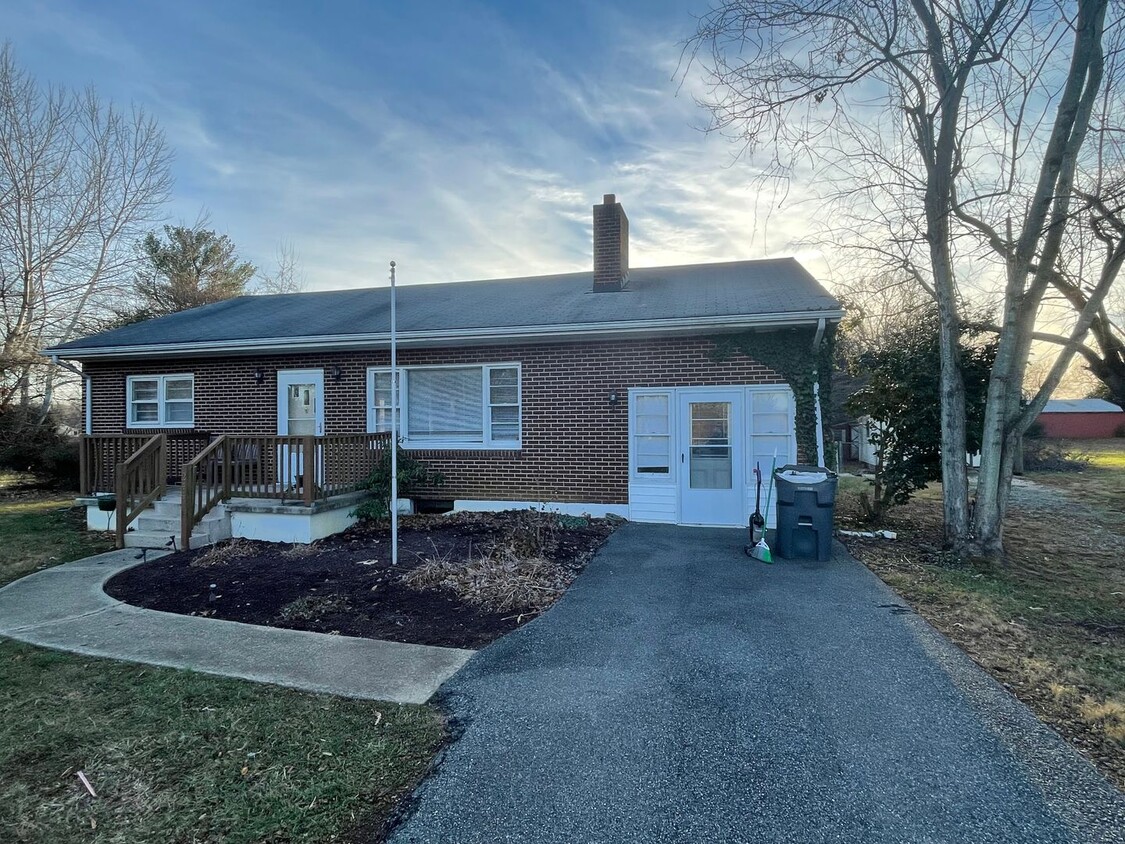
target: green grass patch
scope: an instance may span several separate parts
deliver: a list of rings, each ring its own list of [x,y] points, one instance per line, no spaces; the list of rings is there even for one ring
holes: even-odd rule
[[[0,497],[0,586],[40,569],[111,550],[115,542],[110,534],[86,531],[84,508],[73,507],[74,494],[38,494]]]
[[[432,708],[347,700],[185,672],[63,654],[0,640],[0,824],[6,843],[33,844],[80,842],[224,842],[230,844],[380,840],[380,827],[399,795],[415,786],[443,739],[443,722]],[[76,774],[83,770],[98,794],[91,798]]]

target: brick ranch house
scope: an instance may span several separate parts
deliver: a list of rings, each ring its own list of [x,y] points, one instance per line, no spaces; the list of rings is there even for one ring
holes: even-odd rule
[[[594,271],[527,278],[401,286],[397,295],[401,445],[445,477],[444,485],[415,493],[423,506],[475,509],[545,507],[568,513],[617,514],[633,520],[698,525],[744,526],[754,507],[754,465],[793,462],[799,454],[796,393],[782,374],[739,350],[718,354],[723,337],[765,337],[785,360],[807,360],[810,374],[819,348],[843,315],[840,304],[794,259],[629,269],[628,218],[612,194],[594,209]],[[199,526],[224,509],[235,535],[306,542],[346,526],[358,479],[368,472],[390,429],[389,287],[235,298],[49,348],[45,354],[80,361],[84,372],[83,494],[117,492],[117,511],[106,516],[90,498],[91,527],[124,520],[125,544],[203,543]],[[177,513],[170,502],[181,482],[185,504]],[[152,531],[140,529],[161,514],[166,520]],[[816,403],[817,442],[823,440]]]

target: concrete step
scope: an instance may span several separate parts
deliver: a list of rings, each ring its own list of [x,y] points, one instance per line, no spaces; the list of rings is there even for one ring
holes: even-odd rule
[[[126,547],[171,547],[169,539],[173,536],[179,539],[182,514],[182,502],[179,488],[171,488],[157,501],[135,519],[126,535]],[[219,504],[194,527],[191,540],[191,548],[201,547],[232,537],[230,519],[224,505]]]
[[[179,530],[181,522],[181,515],[179,511],[171,513],[166,510],[154,509],[150,508],[139,514],[134,523],[138,530],[167,532]],[[208,526],[223,522],[229,522],[229,518],[224,507],[220,505],[204,516],[199,525]]]
[[[132,530],[126,532],[124,539],[124,547],[135,548],[148,548],[171,549],[175,539],[175,547],[181,550],[178,533]],[[190,539],[190,548],[194,549],[204,547],[213,543],[205,532],[193,533]]]

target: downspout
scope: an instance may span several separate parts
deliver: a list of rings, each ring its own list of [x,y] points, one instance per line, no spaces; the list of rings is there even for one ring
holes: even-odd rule
[[[87,435],[92,435],[92,381],[90,375],[84,375],[84,413],[85,417],[84,426],[84,433]]]
[[[813,373],[813,390],[816,426],[817,466],[825,466],[823,415],[820,398],[819,381],[819,370],[814,366]],[[825,318],[819,318],[812,345],[814,361],[818,360],[819,352],[826,326]]]

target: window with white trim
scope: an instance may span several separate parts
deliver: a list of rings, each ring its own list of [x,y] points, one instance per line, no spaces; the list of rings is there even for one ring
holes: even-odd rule
[[[191,428],[194,424],[194,376],[189,374],[165,375],[128,376],[127,381],[127,428],[157,428],[178,427]]]
[[[792,394],[789,390],[756,390],[750,390],[749,460],[749,469],[751,473],[756,465],[760,467],[764,483],[769,483],[769,470],[776,454],[778,467],[788,462],[794,435]]]
[[[392,431],[391,422],[392,394],[391,389],[391,375],[389,370],[370,370],[368,384],[368,432],[388,432]],[[399,421],[395,428],[401,432],[401,405],[402,399],[401,388],[402,384],[401,371],[399,369],[398,388],[399,412],[395,414]]]
[[[671,478],[672,440],[671,415],[672,406],[671,392],[657,392],[635,393],[631,396],[633,418],[632,473],[634,477],[650,480],[667,480]]]
[[[521,392],[519,364],[489,364],[465,366],[432,366],[400,368],[398,377],[399,391],[398,424],[404,446],[420,448],[519,448],[521,440]],[[370,368],[368,374],[368,429],[373,432],[391,431],[391,388],[390,369]]]

